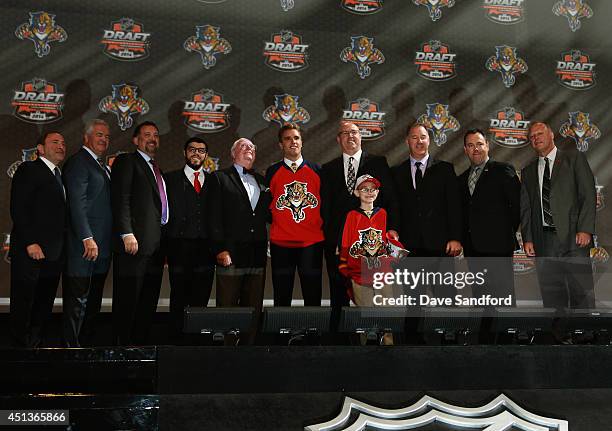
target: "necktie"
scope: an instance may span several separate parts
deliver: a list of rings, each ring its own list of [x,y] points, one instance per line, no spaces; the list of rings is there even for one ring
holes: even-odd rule
[[[167,222],[168,211],[167,204],[167,200],[166,193],[164,189],[162,176],[158,165],[154,159],[150,159],[150,163],[152,164],[155,178],[160,197],[162,209],[161,223],[164,224]]]
[[[473,195],[475,188],[478,176],[478,172],[480,168],[481,167],[476,167],[474,168],[473,168],[468,180],[468,184],[470,195]]]
[[[292,171],[295,173],[297,171],[298,167],[296,163],[297,162],[292,162],[290,168],[291,166]]]
[[[200,182],[198,178],[199,174],[200,173],[196,171],[195,173],[194,171],[194,181],[193,185],[196,192],[197,193],[199,194],[201,190],[201,186]]]
[[[349,194],[352,194],[354,190],[356,181],[356,173],[354,165],[354,157],[349,157],[347,176],[347,187]]]
[[[550,197],[551,185],[550,178],[549,159],[545,157],[545,165],[542,183],[542,205],[544,222],[553,228],[554,223],[550,206]]]
[[[54,171],[55,178],[62,192],[62,194],[64,197],[65,199],[65,193],[61,176],[60,172],[58,167],[56,167],[55,166]]]
[[[415,173],[415,190],[418,190],[422,182],[423,178],[422,171],[421,172],[422,161],[421,163],[420,161],[415,163],[416,170]]]
[[[101,158],[97,158],[97,161],[106,174],[110,177],[110,173],[103,159]]]

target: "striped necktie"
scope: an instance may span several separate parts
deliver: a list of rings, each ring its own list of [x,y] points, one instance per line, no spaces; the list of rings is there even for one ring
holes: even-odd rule
[[[542,182],[542,188],[541,192],[542,196],[542,205],[544,221],[548,226],[554,227],[554,223],[551,210],[550,203],[550,197],[551,187],[550,176],[549,159],[544,157],[545,162],[545,166],[544,171]]]

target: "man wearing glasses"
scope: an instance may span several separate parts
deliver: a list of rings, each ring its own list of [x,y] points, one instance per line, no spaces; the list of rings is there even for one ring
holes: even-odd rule
[[[333,311],[332,318],[332,325],[337,324],[341,307],[350,305],[346,287],[350,285],[350,280],[343,276],[338,270],[339,260],[338,247],[342,226],[348,212],[358,207],[360,202],[354,193],[357,178],[366,174],[370,175],[378,179],[382,185],[374,205],[384,208],[388,214],[387,228],[392,238],[397,239],[398,210],[395,201],[395,192],[390,170],[385,157],[372,155],[362,149],[361,135],[358,126],[348,121],[340,121],[336,140],[342,151],[342,155],[323,165],[321,175],[322,181],[321,202],[321,211],[324,222],[325,246],[325,254],[330,287],[330,300]]]
[[[169,278],[171,288],[170,299],[170,339],[177,343],[182,343],[183,313],[184,307],[189,306],[206,307],[211,293],[215,267],[210,245],[209,207],[210,203],[210,175],[202,169],[207,157],[208,147],[202,138],[194,137],[187,140],[184,146],[185,166],[180,169],[167,174],[166,181],[168,200],[172,215],[166,227],[168,242],[168,256]]]

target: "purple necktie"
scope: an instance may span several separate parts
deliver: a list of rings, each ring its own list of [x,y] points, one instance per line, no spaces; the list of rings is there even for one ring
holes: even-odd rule
[[[162,225],[166,224],[167,220],[167,200],[166,193],[164,188],[163,183],[161,172],[157,163],[152,159],[150,159],[150,163],[152,164],[154,173],[161,201],[162,209],[161,223]]]

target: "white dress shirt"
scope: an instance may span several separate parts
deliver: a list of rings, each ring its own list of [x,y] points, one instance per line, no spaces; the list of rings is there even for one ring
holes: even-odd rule
[[[542,192],[543,179],[545,167],[545,158],[549,159],[549,173],[552,179],[552,174],[554,163],[557,153],[557,148],[556,146],[544,157],[538,157],[538,175],[539,183],[541,211],[542,217],[542,221],[544,226],[549,226],[549,224],[544,221],[544,217],[542,199]]]
[[[417,160],[410,156],[411,172],[412,181],[413,187],[416,191],[416,183],[415,179],[416,169],[417,169],[416,164],[417,162],[421,162],[421,164],[420,169],[422,174],[422,178],[424,178],[427,164],[429,158],[429,154],[428,154],[420,160]]]

